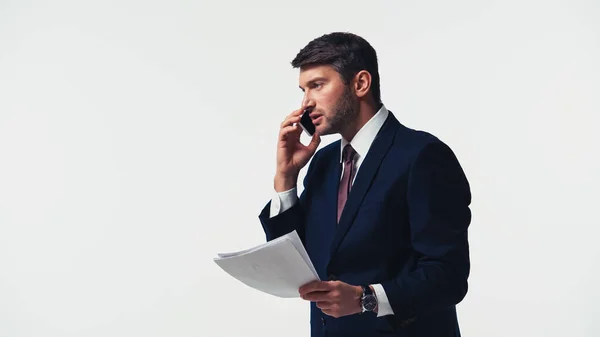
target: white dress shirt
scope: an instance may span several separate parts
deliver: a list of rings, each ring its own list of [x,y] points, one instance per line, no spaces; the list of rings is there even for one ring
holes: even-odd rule
[[[375,138],[388,116],[388,111],[383,104],[379,111],[359,130],[350,143],[356,152],[355,159],[356,174],[352,182],[354,183],[362,162]],[[273,217],[289,209],[298,201],[297,188],[295,187],[290,190],[278,193],[273,196],[270,209],[270,217]],[[373,284],[374,291],[378,301],[378,317],[394,314],[382,284]],[[340,150],[340,164],[342,156],[341,154],[345,145],[349,143],[342,136]]]

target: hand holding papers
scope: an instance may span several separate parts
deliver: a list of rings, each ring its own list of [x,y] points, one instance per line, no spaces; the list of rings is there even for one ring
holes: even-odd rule
[[[294,231],[285,235],[261,245],[243,251],[219,254],[214,260],[224,271],[245,284],[253,288],[272,295],[285,298],[300,297],[298,290],[302,285],[319,279],[318,275],[296,231]]]

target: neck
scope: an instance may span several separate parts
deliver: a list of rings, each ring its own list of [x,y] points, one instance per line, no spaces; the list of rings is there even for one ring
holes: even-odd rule
[[[358,132],[377,112],[380,109],[381,105],[373,102],[359,101],[358,113],[353,122],[349,124],[347,128],[340,133],[344,139],[350,142]]]

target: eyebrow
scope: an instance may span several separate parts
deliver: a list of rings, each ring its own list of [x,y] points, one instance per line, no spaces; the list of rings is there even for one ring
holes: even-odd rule
[[[320,81],[325,81],[328,79],[324,77],[316,77],[318,78],[311,79],[311,80],[307,82],[307,86],[309,86],[314,83]],[[299,86],[299,88],[303,91],[305,90],[301,87],[303,86]]]

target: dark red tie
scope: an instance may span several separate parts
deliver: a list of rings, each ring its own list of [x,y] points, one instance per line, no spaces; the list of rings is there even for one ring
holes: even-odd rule
[[[356,152],[349,143],[344,147],[342,156],[343,164],[343,175],[339,185],[338,196],[337,221],[339,222],[342,212],[351,189],[352,184],[352,180],[355,174],[354,159]]]

